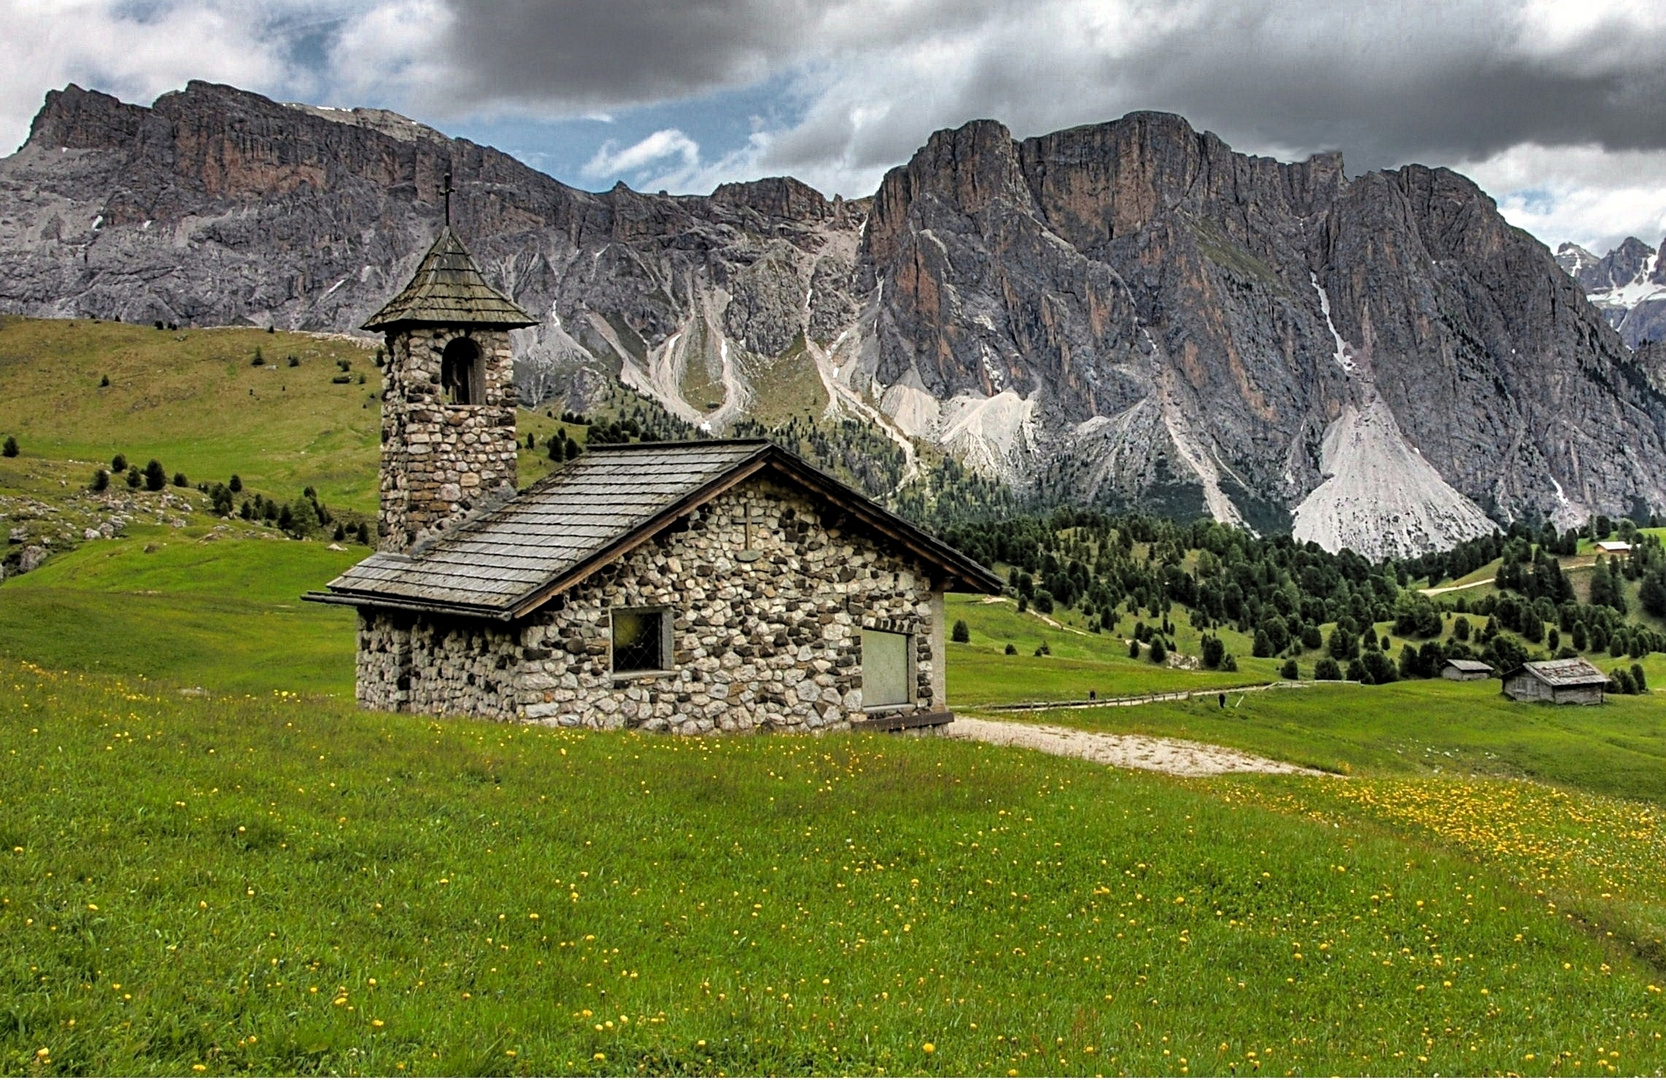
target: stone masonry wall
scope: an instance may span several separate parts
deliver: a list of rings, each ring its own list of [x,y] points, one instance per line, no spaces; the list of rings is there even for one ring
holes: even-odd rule
[[[401,653],[399,615],[371,611],[361,616],[359,698],[366,707],[439,714],[462,713],[572,727],[632,728],[693,734],[715,731],[816,731],[845,728],[863,712],[860,631],[865,628],[914,634],[914,703],[901,711],[945,709],[943,664],[945,633],[942,598],[920,567],[860,532],[823,520],[824,509],[798,490],[754,479],[725,494],[582,583],[515,628],[475,623],[472,635],[454,627],[447,634],[420,617],[410,622],[408,653]],[[673,666],[662,673],[616,676],[612,673],[610,612],[613,607],[664,608],[672,622]],[[409,655],[407,671],[393,670]]]
[[[486,496],[513,493],[516,483],[517,442],[512,358],[509,335],[500,329],[416,328],[389,332],[382,407],[381,504],[381,551],[408,552],[414,545],[460,519]],[[482,404],[454,405],[447,403],[441,384],[441,360],[446,344],[458,337],[469,337],[479,347],[484,389]]]
[[[396,612],[360,613],[356,700],[366,708],[434,715],[463,715],[506,720],[515,718],[515,691],[521,650],[519,629],[477,620],[444,619]]]

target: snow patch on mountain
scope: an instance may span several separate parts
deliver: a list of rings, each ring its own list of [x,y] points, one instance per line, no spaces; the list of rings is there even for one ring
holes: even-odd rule
[[[1345,371],[1351,375],[1356,371],[1350,348],[1337,329],[1332,317],[1330,301],[1326,290],[1320,285],[1316,274],[1310,272],[1310,280],[1318,296],[1322,313],[1335,345],[1333,359]]]

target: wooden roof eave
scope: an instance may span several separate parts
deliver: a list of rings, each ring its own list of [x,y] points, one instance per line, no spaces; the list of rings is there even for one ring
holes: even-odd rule
[[[506,622],[513,620],[513,612],[507,607],[438,602],[345,590],[327,591],[312,590],[300,596],[303,601],[341,606],[409,611],[423,614],[446,615]]]

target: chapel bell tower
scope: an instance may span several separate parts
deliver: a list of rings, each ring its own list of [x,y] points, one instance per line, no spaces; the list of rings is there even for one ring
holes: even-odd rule
[[[385,332],[386,354],[382,408],[380,487],[380,552],[409,553],[415,545],[454,524],[489,496],[514,494],[517,468],[516,400],[509,330],[538,324],[520,306],[488,285],[447,222],[405,289],[363,325],[365,330]]]

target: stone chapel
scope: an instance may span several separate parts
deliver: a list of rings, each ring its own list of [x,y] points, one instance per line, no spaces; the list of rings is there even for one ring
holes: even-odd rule
[[[596,446],[522,492],[515,487],[518,445],[510,331],[537,321],[490,285],[448,225],[422,260],[410,284],[364,325],[386,335],[378,551],[306,599],[358,609],[356,698],[366,708],[437,715],[465,715],[575,727],[630,728],[681,733],[935,728],[952,720],[945,694],[945,591],[999,592],[1003,583],[992,572],[782,448],[761,439]]]

